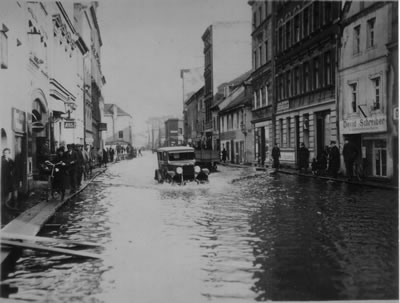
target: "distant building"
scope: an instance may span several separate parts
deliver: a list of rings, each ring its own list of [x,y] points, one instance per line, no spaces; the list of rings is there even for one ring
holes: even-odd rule
[[[397,178],[398,174],[398,113],[398,54],[398,5],[396,1],[391,2],[371,1],[348,1],[343,8],[342,30],[340,48],[338,96],[338,112],[341,140],[348,139],[354,143],[359,149],[359,160],[363,165],[365,176],[383,179]]]
[[[205,142],[204,143],[205,138],[204,133],[205,118],[204,97],[204,86],[195,93],[186,101],[187,115],[187,125],[185,133],[187,143],[192,146],[196,148],[202,148]]]
[[[172,118],[165,121],[165,139],[164,146],[178,146],[183,144],[184,143],[183,132],[183,120],[175,118]]]
[[[133,125],[133,121],[132,116],[115,104],[104,104],[104,120],[107,126],[107,130],[105,136],[105,145],[116,145],[118,144],[123,145],[133,145],[133,133],[132,129]]]
[[[250,72],[245,74],[248,77],[242,77],[242,81],[238,84],[226,87],[226,96],[224,100],[225,105],[222,107],[220,103],[221,109],[218,113],[219,128],[220,150],[226,149],[229,162],[234,163],[252,163],[254,160],[254,137],[252,133],[252,105],[253,91],[252,87],[246,84],[250,75]]]
[[[219,148],[218,139],[218,134],[217,121],[212,118],[211,108],[214,103],[214,98],[218,88],[221,84],[230,80],[233,75],[239,75],[251,69],[251,38],[249,35],[251,28],[250,21],[234,21],[230,22],[219,22],[211,24],[206,30],[202,36],[204,47],[204,56],[205,60],[204,73],[204,91],[205,113],[205,134],[209,145],[214,149]]]

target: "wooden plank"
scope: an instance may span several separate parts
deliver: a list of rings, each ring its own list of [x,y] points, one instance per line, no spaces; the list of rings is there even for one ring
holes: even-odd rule
[[[33,242],[55,243],[74,245],[78,246],[91,247],[100,247],[101,245],[91,242],[78,241],[74,240],[62,239],[43,237],[35,236],[23,235],[12,233],[2,232],[0,233],[1,241],[6,240],[20,240],[24,241]]]
[[[102,258],[99,255],[80,251],[74,251],[69,249],[57,248],[49,247],[36,244],[27,243],[23,243],[15,241],[2,240],[1,244],[2,246],[4,245],[21,248],[25,249],[29,249],[43,251],[52,252],[56,253],[69,255],[77,257],[82,257],[87,258],[98,259]]]

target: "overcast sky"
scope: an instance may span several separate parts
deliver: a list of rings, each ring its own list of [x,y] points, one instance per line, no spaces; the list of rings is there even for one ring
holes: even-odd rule
[[[217,21],[240,20],[250,20],[251,10],[246,0],[105,0],[101,0],[99,4],[98,15],[100,29],[103,42],[102,53],[102,70],[107,82],[103,90],[104,97],[106,103],[116,103],[133,116],[136,130],[142,130],[146,129],[145,121],[152,116],[174,115],[179,116],[182,112],[182,83],[180,76],[179,69],[203,66],[203,46],[201,37],[208,25]]]

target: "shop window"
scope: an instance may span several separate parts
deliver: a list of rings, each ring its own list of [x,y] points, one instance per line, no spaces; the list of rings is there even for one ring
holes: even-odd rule
[[[287,147],[291,147],[291,121],[290,117],[287,117],[286,122],[286,137]]]
[[[279,123],[280,139],[280,146],[283,146],[283,119],[279,119]]]
[[[353,32],[353,54],[355,55],[360,53],[360,32],[361,28],[359,24],[358,26],[354,27]]]
[[[375,176],[386,177],[387,175],[387,163],[386,165],[387,159],[387,152],[386,141],[384,140],[378,140],[374,141],[374,170]]]
[[[375,18],[373,18],[367,21],[367,48],[371,48],[372,47],[375,45]]]

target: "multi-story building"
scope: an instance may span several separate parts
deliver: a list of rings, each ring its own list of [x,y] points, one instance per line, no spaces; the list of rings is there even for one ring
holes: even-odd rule
[[[398,34],[398,2],[362,1],[348,1],[343,8],[342,31],[339,54],[338,113],[341,139],[347,138],[359,148],[359,159],[363,165],[363,169],[365,176],[386,179],[398,178],[398,118],[397,114],[398,106],[398,52],[397,48]]]
[[[133,121],[132,116],[115,104],[104,104],[104,122],[107,126],[107,130],[105,132],[105,145],[110,145],[114,146],[118,144],[121,145],[133,145]]]
[[[6,1],[0,3],[0,79],[2,84],[1,95],[3,109],[0,120],[2,137],[1,144],[1,149],[10,148],[18,166],[18,187],[21,192],[26,192],[34,188],[34,180],[40,177],[40,164],[45,158],[54,153],[56,148],[67,143],[84,143],[84,111],[82,91],[83,87],[82,78],[84,67],[83,61],[88,51],[87,43],[83,40],[80,32],[74,23],[76,19],[74,5],[57,1],[52,2],[24,1]]]
[[[273,47],[275,16],[273,13],[276,2],[270,1],[256,1],[252,0],[248,2],[252,10],[252,30],[251,34],[252,40],[252,76],[251,83],[253,88],[252,121],[254,129],[254,151],[255,161],[259,165],[264,166],[266,160],[268,160],[268,152],[272,146],[274,130],[273,118],[274,82],[274,60]]]
[[[252,163],[254,159],[254,137],[252,134],[252,107],[253,91],[252,86],[245,84],[249,77],[250,73],[246,73],[247,77],[243,77],[241,82],[225,87],[226,95],[224,101],[225,105],[221,109],[218,114],[219,118],[219,137],[221,146],[220,150],[226,149],[229,161],[233,163]]]
[[[196,148],[202,148],[204,144],[203,140],[205,139],[204,134],[205,117],[204,100],[204,86],[195,93],[186,101],[187,115],[187,126],[185,130],[185,134],[187,143]]]
[[[283,1],[275,3],[276,18],[275,35],[275,85],[276,91],[275,130],[276,140],[281,149],[281,162],[285,165],[296,166],[298,159],[297,151],[302,141],[310,151],[310,157],[316,157],[332,140],[338,140],[338,134],[336,112],[336,47],[339,30],[338,24],[340,16],[341,2],[337,1]]]
[[[165,121],[165,139],[164,146],[178,146],[183,144],[184,143],[183,132],[183,120],[176,118],[171,118]]]
[[[220,22],[214,23],[208,27],[202,36],[204,47],[203,51],[205,60],[204,69],[204,91],[205,113],[205,134],[207,139],[208,145],[215,149],[219,148],[218,139],[218,130],[216,118],[212,116],[211,107],[213,107],[216,90],[221,84],[232,79],[232,75],[236,75],[241,74],[251,69],[251,40],[249,35],[250,29],[250,21],[233,21],[231,22]]]

